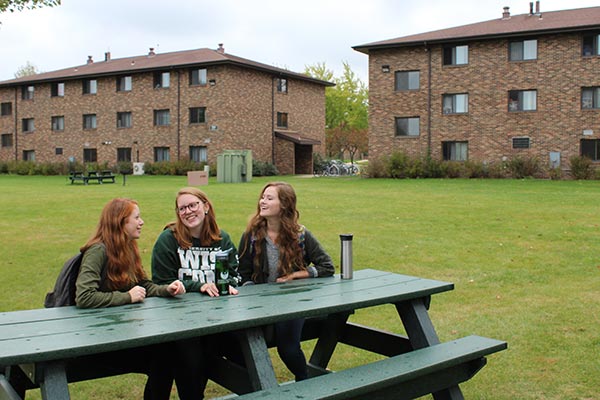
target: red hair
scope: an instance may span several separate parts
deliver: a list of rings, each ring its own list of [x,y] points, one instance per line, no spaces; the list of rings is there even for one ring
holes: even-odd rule
[[[138,203],[132,199],[117,198],[108,202],[103,209],[95,233],[80,250],[84,252],[96,243],[104,244],[108,260],[106,265],[108,286],[113,290],[117,290],[128,287],[148,278],[142,266],[137,240],[131,238],[124,229],[128,219],[135,210]]]

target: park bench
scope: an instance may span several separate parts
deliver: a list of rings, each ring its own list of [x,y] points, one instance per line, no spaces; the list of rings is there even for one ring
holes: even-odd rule
[[[116,176],[109,170],[98,171],[91,171],[86,175],[82,172],[70,172],[69,178],[72,184],[79,181],[86,185],[91,181],[95,181],[100,184],[105,183],[115,183]]]
[[[506,349],[506,342],[477,336],[469,336],[456,340],[438,344],[388,358],[373,363],[323,375],[302,381],[290,383],[239,396],[239,400],[266,399],[393,399],[412,399],[449,388],[470,379],[486,364],[486,355]]]

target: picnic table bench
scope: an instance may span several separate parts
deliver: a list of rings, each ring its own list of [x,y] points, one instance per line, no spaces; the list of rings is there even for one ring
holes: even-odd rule
[[[89,181],[95,181],[100,184],[104,183],[105,181],[108,183],[115,183],[116,176],[109,170],[104,170],[102,171],[91,171],[86,175],[82,172],[71,172],[69,175],[69,179],[72,184],[76,182],[81,182],[86,185],[87,185]]]
[[[175,298],[148,298],[143,303],[102,309],[83,310],[72,307],[30,310],[0,313],[0,398],[16,399],[24,397],[26,390],[40,386],[43,399],[69,399],[68,383],[129,372],[141,372],[136,365],[124,363],[123,351],[170,341],[232,332],[237,338],[243,353],[245,367],[215,354],[210,355],[209,378],[244,399],[301,397],[308,398],[412,398],[431,393],[438,399],[463,399],[459,384],[471,378],[486,364],[486,356],[507,348],[506,342],[473,335],[441,344],[428,314],[431,295],[453,290],[454,284],[369,269],[355,271],[354,278],[344,280],[339,277],[300,280],[281,284],[252,285],[240,288],[240,295],[211,298],[192,293]],[[280,385],[275,376],[263,330],[266,325],[295,318],[307,318],[302,340],[317,339],[308,362],[310,380]],[[348,319],[356,310],[390,303],[395,307],[406,331],[405,336],[352,323]],[[380,354],[388,358],[335,372],[329,371],[329,364],[338,343]],[[101,368],[107,361],[117,367],[109,371]]]

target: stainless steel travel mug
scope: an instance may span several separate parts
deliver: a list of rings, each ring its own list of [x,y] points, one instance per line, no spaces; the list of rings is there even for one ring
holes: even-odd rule
[[[353,234],[340,234],[341,246],[341,254],[340,261],[341,279],[353,279],[353,263],[352,244]]]

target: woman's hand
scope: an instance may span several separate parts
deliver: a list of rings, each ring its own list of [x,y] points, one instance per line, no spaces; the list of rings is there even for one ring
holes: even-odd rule
[[[145,299],[146,295],[146,289],[140,286],[135,286],[127,292],[129,293],[129,294],[131,298],[131,302],[134,303],[142,302]]]
[[[278,283],[282,283],[296,279],[302,279],[307,278],[309,277],[309,273],[305,270],[300,270],[302,271],[296,271],[290,274],[277,278],[276,282]]]
[[[214,297],[219,296],[219,292],[217,287],[215,283],[204,283],[200,288],[200,292],[208,294],[210,297]]]
[[[239,293],[238,289],[237,289],[234,287],[230,285],[229,288],[229,294],[232,295],[237,295]]]
[[[182,282],[178,280],[171,282],[167,288],[168,291],[171,296],[174,296],[187,293],[186,292],[186,290]]]

